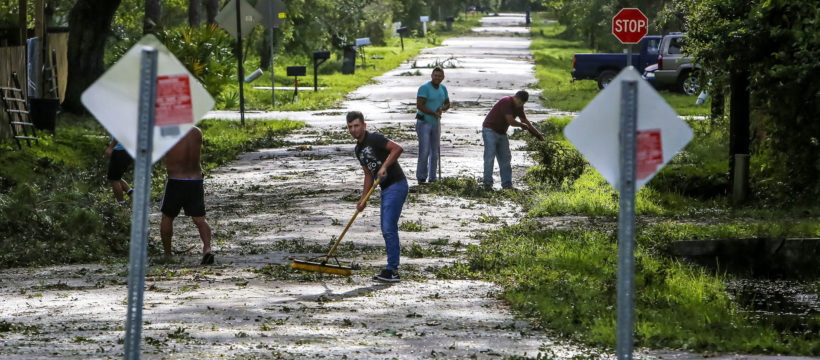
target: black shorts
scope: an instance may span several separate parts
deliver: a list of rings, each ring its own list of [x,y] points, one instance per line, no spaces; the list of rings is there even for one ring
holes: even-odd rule
[[[128,153],[124,150],[114,150],[111,155],[110,160],[107,176],[107,180],[113,181],[120,180],[127,169],[133,162],[133,160]]]
[[[168,179],[166,185],[161,207],[161,212],[172,219],[179,215],[180,210],[184,208],[186,216],[197,217],[205,216],[204,193],[203,179]]]

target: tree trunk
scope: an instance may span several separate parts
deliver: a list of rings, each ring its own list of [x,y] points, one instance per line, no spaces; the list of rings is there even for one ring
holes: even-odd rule
[[[161,16],[161,0],[145,0],[145,10],[143,26],[143,34],[155,34],[159,29],[160,20]]]
[[[189,24],[191,28],[198,28],[201,22],[201,9],[202,5],[201,0],[189,0],[188,15]]]
[[[725,100],[723,90],[721,87],[720,89],[716,89],[708,95],[712,95],[711,110],[711,120],[714,124],[719,118],[723,117],[724,113]]]
[[[263,32],[262,42],[261,40],[260,45],[258,50],[260,57],[260,68],[264,69],[268,69],[271,63],[271,51],[270,30],[266,28]]]
[[[74,113],[81,113],[85,111],[80,99],[81,95],[104,71],[104,48],[107,36],[110,32],[114,14],[122,0],[78,0],[69,13],[69,24],[70,28],[68,48],[68,74],[67,85],[63,107],[67,111]]]
[[[208,24],[215,24],[215,18],[219,10],[219,0],[204,0],[205,2],[206,15]]]
[[[750,154],[750,109],[749,74],[744,71],[731,73],[730,84],[730,145],[729,171],[730,169],[729,184],[734,184],[735,168],[735,154]]]
[[[27,32],[27,0],[19,0],[18,5],[19,8],[18,13],[18,20],[19,36],[20,46],[26,46]]]

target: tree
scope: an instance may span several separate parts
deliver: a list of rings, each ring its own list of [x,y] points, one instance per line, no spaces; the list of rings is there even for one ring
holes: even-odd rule
[[[588,46],[596,50],[613,51],[620,51],[622,46],[611,34],[612,18],[621,8],[632,7],[639,8],[650,20],[649,34],[656,34],[680,30],[676,28],[663,28],[661,24],[670,24],[664,16],[664,8],[674,0],[640,0],[629,2],[621,0],[542,0],[539,5],[544,7],[551,11],[559,22],[567,27],[562,37],[573,39],[584,39]]]
[[[207,19],[206,20],[208,24],[215,24],[215,18],[219,10],[219,0],[204,0],[205,2],[206,15]]]
[[[190,27],[194,28],[198,27],[201,22],[201,14],[202,0],[189,0],[188,13],[188,19]]]
[[[677,0],[674,10],[683,14],[690,46],[687,50],[710,72],[714,88],[724,88],[730,81],[742,84],[744,79],[751,93],[751,107],[755,114],[751,125],[752,149],[758,158],[758,166],[751,171],[759,175],[758,183],[785,184],[785,188],[777,189],[790,197],[814,199],[820,192],[820,125],[817,119],[820,114],[820,83],[817,76],[820,71],[820,16],[815,0]],[[745,73],[745,79],[736,78]],[[768,192],[776,189],[760,190]]]
[[[162,0],[145,0],[145,11],[143,25],[143,34],[153,34],[158,31],[161,17]]]
[[[66,97],[63,106],[69,112],[80,113],[85,110],[80,101],[81,94],[105,71],[103,62],[106,38],[110,32],[114,14],[120,4],[121,0],[78,0],[68,15],[70,28],[68,51],[68,75]]]

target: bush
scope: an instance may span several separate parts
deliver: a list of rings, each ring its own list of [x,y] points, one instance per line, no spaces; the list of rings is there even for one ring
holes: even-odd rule
[[[540,141],[528,143],[528,150],[535,151],[530,155],[538,163],[527,171],[527,178],[532,181],[552,187],[560,186],[566,182],[571,184],[581,176],[586,166],[586,161],[580,153],[573,148],[564,146],[557,142],[552,140]]]
[[[124,256],[128,253],[129,231],[129,215],[123,208],[110,199],[110,193],[103,185],[102,171],[77,172],[59,163],[42,172],[48,174],[36,182],[19,184],[9,194],[0,194],[0,224],[3,240],[0,244],[0,264],[4,267],[84,262],[115,256]]]
[[[231,45],[231,40],[228,34],[214,25],[204,25],[196,29],[185,26],[178,27],[160,32],[157,36],[162,42],[203,85],[210,94],[215,97],[219,95],[226,84],[230,82],[235,82],[234,67],[236,60]]]
[[[544,141],[538,141],[528,135],[521,135],[526,132],[517,129],[512,138],[517,139],[524,138],[528,141],[524,149],[531,152],[531,157],[536,161],[536,165],[527,170],[527,178],[530,182],[546,185],[550,187],[558,187],[565,183],[571,184],[582,175],[587,163],[581,154],[574,148],[556,140],[568,122],[566,118],[554,118],[547,121],[532,124],[548,138]]]

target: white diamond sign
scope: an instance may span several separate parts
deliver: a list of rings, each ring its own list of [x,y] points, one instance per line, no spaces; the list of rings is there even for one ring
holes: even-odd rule
[[[158,50],[157,63],[157,92],[153,147],[151,162],[156,162],[182,138],[214,105],[214,100],[205,89],[158,39],[152,35],[146,35],[82,94],[81,99],[82,103],[118,142],[123,145],[132,157],[136,159],[141,50],[146,47],[152,47]]]
[[[632,68],[626,68],[582,110],[575,119],[566,126],[564,133],[567,138],[615,189],[620,189],[619,138],[621,89],[621,82],[633,80],[638,82],[637,101],[637,118],[636,191],[645,184],[693,138],[692,130],[648,83]]]
[[[236,1],[240,1],[241,36],[245,37],[252,31],[254,26],[259,23],[264,19],[264,16],[258,12],[255,8],[243,0],[232,0],[225,6],[224,6],[222,11],[217,14],[215,21],[233,37],[237,39]]]

